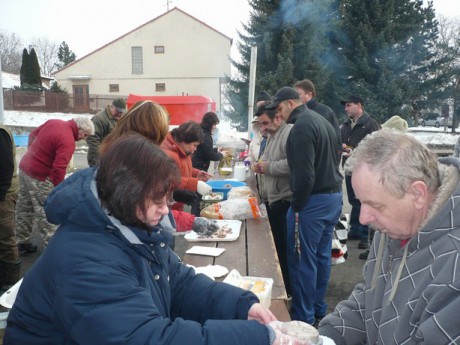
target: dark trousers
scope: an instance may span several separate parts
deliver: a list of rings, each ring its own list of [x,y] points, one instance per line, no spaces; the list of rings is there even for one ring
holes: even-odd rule
[[[334,228],[339,218],[342,207],[342,192],[328,194],[312,194],[309,200],[302,210],[298,212],[299,219],[297,228],[296,223],[295,212],[290,208],[287,215],[288,232],[287,241],[287,254],[292,297],[291,314],[292,319],[314,324],[316,318],[322,317],[326,314],[327,306],[325,298],[331,270],[331,258],[332,236]]]
[[[290,202],[285,200],[280,200],[275,202],[270,205],[266,204],[268,217],[276,248],[277,253],[279,260],[285,286],[287,294],[291,296],[290,282],[288,273],[287,258],[287,225],[286,216],[288,211],[290,207]]]
[[[345,178],[346,187],[347,189],[348,201],[352,208],[350,218],[350,230],[349,239],[350,235],[359,237],[361,239],[368,239],[368,226],[362,225],[359,221],[359,217],[360,213],[361,205],[360,201],[356,197],[352,185],[351,180],[351,176],[346,175]]]

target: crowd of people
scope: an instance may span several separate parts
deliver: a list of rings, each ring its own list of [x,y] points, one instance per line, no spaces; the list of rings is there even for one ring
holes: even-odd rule
[[[50,120],[31,133],[27,153],[16,168],[14,142],[10,129],[0,125],[1,160],[6,162],[0,173],[0,277],[4,291],[19,279],[21,254],[37,250],[28,240],[33,227],[38,226],[46,249],[25,276],[14,305],[9,314],[4,344],[122,344],[308,344],[294,336],[283,333],[274,315],[262,305],[253,293],[212,280],[184,265],[174,251],[174,232],[191,229],[198,219],[201,197],[210,193],[210,162],[221,160],[231,153],[214,142],[219,119],[215,112],[204,113],[201,123],[190,120],[169,131],[169,117],[165,109],[152,101],[139,101],[126,112],[124,99],[117,99],[90,120],[80,118],[68,121]],[[341,101],[348,119],[339,127],[337,116],[329,106],[318,102],[314,83],[307,79],[281,88],[271,96],[265,90],[259,94],[253,121],[255,134],[249,145],[248,163],[255,176],[260,202],[265,204],[287,293],[291,300],[290,319],[311,324],[337,344],[454,344],[460,338],[460,327],[454,315],[459,302],[460,161],[454,157],[439,159],[422,144],[405,133],[407,122],[397,115],[381,125],[365,111],[364,101],[359,95],[351,95]],[[349,237],[359,239],[358,248],[365,250],[359,258],[366,260],[363,283],[358,283],[348,299],[339,303],[331,314],[327,314],[326,294],[330,276],[333,230],[342,213],[343,198],[342,185],[344,180],[351,209]],[[66,169],[79,139],[86,139],[90,148],[87,167],[64,179]]]

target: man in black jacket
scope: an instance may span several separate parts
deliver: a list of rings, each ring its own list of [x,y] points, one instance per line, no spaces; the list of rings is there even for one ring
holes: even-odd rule
[[[340,128],[338,122],[337,116],[333,110],[328,106],[324,104],[317,101],[316,96],[316,89],[312,81],[308,79],[304,79],[295,83],[294,86],[295,90],[299,93],[299,96],[302,102],[310,109],[318,113],[324,117],[333,126],[337,136],[337,149],[338,157],[340,157],[342,150],[342,142]],[[340,160],[338,160],[339,165]]]
[[[344,154],[342,164],[343,166],[346,160],[353,150],[357,147],[359,143],[364,137],[373,132],[382,128],[376,120],[372,118],[364,111],[362,98],[353,94],[348,99],[340,101],[340,104],[345,106],[345,111],[348,117],[347,121],[342,125],[341,132]],[[361,207],[361,203],[355,196],[351,182],[351,176],[346,175],[345,180],[347,191],[349,204],[351,205],[350,228],[349,239],[360,239],[358,246],[359,249],[369,249],[368,236],[368,226],[360,224],[359,217]]]
[[[331,249],[333,229],[339,218],[342,205],[342,194],[341,189],[342,179],[337,162],[337,138],[333,127],[324,117],[309,109],[302,103],[296,90],[290,87],[282,87],[275,95],[272,102],[266,108],[274,109],[289,123],[294,124],[287,139],[286,154],[290,172],[289,182],[292,193],[291,206],[287,215],[287,257],[291,288],[292,300],[291,319],[314,324],[326,314],[327,308],[325,297],[331,269]]]

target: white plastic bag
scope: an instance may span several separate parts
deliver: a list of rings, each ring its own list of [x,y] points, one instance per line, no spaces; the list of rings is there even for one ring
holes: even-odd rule
[[[211,219],[232,219],[236,220],[251,219],[258,219],[262,217],[262,215],[258,203],[257,198],[253,197],[252,198],[242,199],[234,199],[226,200],[209,205],[202,209],[200,213],[200,217],[205,217]]]
[[[239,187],[235,187],[231,188],[227,195],[227,199],[246,199],[252,197],[256,197],[256,195],[252,191],[249,186],[237,186]]]

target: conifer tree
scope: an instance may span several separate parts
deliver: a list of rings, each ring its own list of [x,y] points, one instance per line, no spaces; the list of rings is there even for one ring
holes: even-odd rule
[[[41,73],[37,55],[35,50],[33,47],[30,52],[30,61],[29,59],[30,65],[30,84],[33,85],[42,85],[41,77]]]
[[[21,85],[18,89],[25,91],[43,91],[43,88],[41,79],[40,68],[35,50],[32,47],[30,54],[26,48],[23,50],[22,63],[20,73],[20,79]]]
[[[28,84],[29,84],[29,78],[30,72],[29,73],[30,66],[30,62],[29,64],[30,57],[27,49],[25,48],[23,49],[22,58],[22,62],[20,70],[20,81],[21,85]]]
[[[253,9],[249,24],[244,27],[246,34],[239,33],[239,38],[241,42],[238,47],[241,57],[241,62],[232,61],[239,73],[239,77],[229,80],[226,94],[232,107],[227,112],[232,124],[240,130],[246,130],[247,124],[248,94],[251,46],[257,46],[257,62],[255,90],[256,96],[262,89],[273,95],[278,89],[286,85],[291,86],[298,80],[308,78],[317,83],[320,89],[326,88],[331,77],[331,69],[329,65],[333,60],[328,44],[330,28],[336,19],[332,14],[335,5],[338,0],[300,0],[284,1],[262,0],[250,0],[250,4]],[[336,94],[334,88],[330,88],[329,93],[323,93],[323,98]]]
[[[419,103],[441,80],[432,78],[436,64],[434,60],[433,49],[437,36],[437,29],[431,2],[427,7],[423,7],[423,0],[371,0],[367,1],[355,0],[344,0],[341,4],[341,19],[338,32],[337,49],[343,53],[347,88],[348,94],[355,93],[360,94],[366,102],[365,108],[373,116],[383,122],[390,117],[396,114],[401,114],[404,105],[410,105],[415,109]]]
[[[58,58],[60,62],[57,66],[60,69],[76,60],[76,55],[69,47],[68,45],[64,40],[59,47]]]

